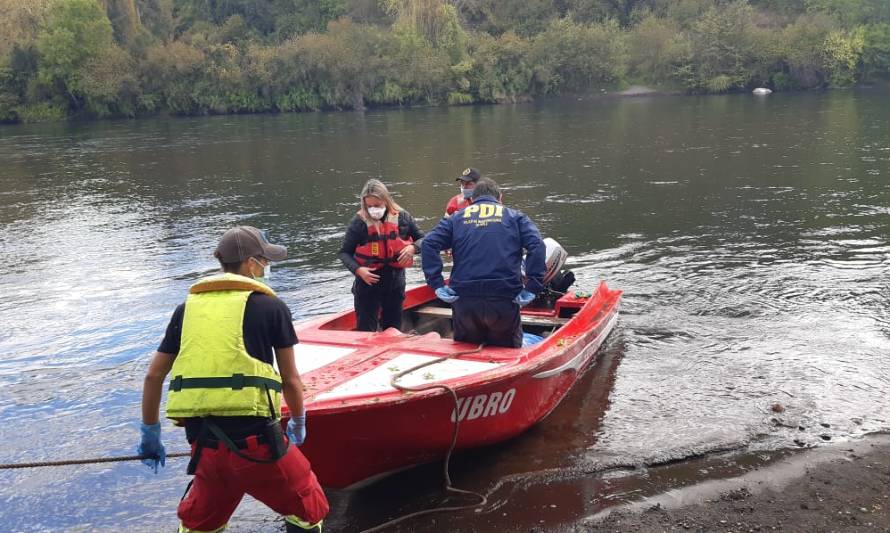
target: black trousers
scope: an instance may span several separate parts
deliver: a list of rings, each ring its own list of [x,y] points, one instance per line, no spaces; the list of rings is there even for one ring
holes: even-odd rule
[[[359,278],[355,278],[352,290],[354,297],[354,304],[357,322],[356,329],[360,331],[378,331],[378,326],[382,330],[392,327],[400,329],[402,321],[402,307],[405,296],[405,274],[404,269],[385,267],[373,272],[381,277],[376,285],[369,285]]]
[[[461,296],[452,304],[454,340],[477,344],[484,343],[487,345],[519,348],[522,344],[522,333],[520,311],[519,305],[511,300],[501,298]]]

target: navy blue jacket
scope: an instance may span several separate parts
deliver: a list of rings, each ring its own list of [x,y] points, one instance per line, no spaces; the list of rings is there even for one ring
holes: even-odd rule
[[[503,206],[489,195],[474,199],[471,205],[442,220],[424,239],[421,247],[423,271],[428,285],[435,289],[443,286],[441,251],[451,248],[454,263],[449,285],[459,295],[497,297],[512,299],[522,290],[521,265],[523,250],[526,249],[526,289],[536,294],[543,289],[542,280],[545,273],[545,246],[536,225],[523,213]]]

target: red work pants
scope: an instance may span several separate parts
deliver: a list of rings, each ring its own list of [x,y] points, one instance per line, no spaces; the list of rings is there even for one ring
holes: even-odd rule
[[[218,448],[203,448],[191,488],[178,507],[178,515],[185,528],[201,531],[213,531],[225,525],[246,493],[282,515],[294,515],[309,523],[316,523],[324,518],[329,510],[328,501],[308,461],[296,447],[289,445],[287,454],[274,463],[255,463],[240,457],[221,444]],[[245,455],[261,459],[269,459],[271,455],[268,444],[257,444],[255,437],[248,437],[247,448],[239,451]]]

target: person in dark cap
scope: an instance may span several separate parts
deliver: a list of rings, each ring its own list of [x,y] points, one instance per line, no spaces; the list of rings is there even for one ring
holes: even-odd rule
[[[446,207],[446,217],[470,205],[473,192],[476,184],[481,177],[480,171],[473,167],[469,167],[462,172],[456,179],[460,185],[461,192],[450,199]]]
[[[271,244],[259,229],[241,225],[225,232],[214,253],[224,272],[201,279],[191,287],[185,303],[176,308],[163,340],[152,358],[145,378],[142,400],[141,441],[136,450],[154,471],[165,464],[165,447],[161,444],[159,414],[163,385],[167,375],[172,374],[166,404],[166,417],[183,427],[193,452],[187,473],[195,476],[179,506],[180,532],[217,531],[223,529],[246,492],[285,517],[287,532],[321,531],[321,522],[329,509],[328,502],[306,458],[297,448],[306,438],[302,383],[295,364],[293,344],[298,343],[289,309],[267,284],[271,262],[286,259],[286,247]],[[284,436],[280,420],[282,395],[292,415]]]

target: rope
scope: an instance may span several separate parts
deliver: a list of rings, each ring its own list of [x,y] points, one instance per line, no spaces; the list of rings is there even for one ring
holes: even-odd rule
[[[156,456],[136,455],[131,456],[105,457],[97,458],[75,459],[58,461],[0,464],[0,470],[5,469],[17,469],[41,467],[61,466],[118,462],[157,458]],[[192,454],[189,452],[177,452],[168,454],[167,453],[166,458],[186,457]]]
[[[455,416],[451,442],[445,457],[443,466],[445,483],[445,491],[456,494],[473,496],[479,499],[478,503],[455,506],[443,506],[414,512],[362,531],[361,533],[373,533],[402,522],[409,519],[429,514],[441,512],[466,510],[483,506],[487,504],[488,500],[486,496],[476,492],[453,487],[449,471],[450,459],[458,439],[460,420]],[[456,392],[449,386],[442,384],[430,384],[410,387],[398,384],[397,381],[404,376],[427,366],[434,365],[454,357],[481,352],[484,343],[479,345],[476,349],[456,352],[434,360],[425,362],[393,375],[390,381],[391,386],[404,392],[420,392],[435,389],[441,389],[447,391],[452,397],[455,406],[454,412],[456,416],[458,410],[458,400]]]

